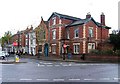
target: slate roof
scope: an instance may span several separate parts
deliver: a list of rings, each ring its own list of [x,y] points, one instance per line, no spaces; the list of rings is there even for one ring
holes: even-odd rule
[[[95,24],[99,27],[110,29],[111,29],[111,28],[107,26],[103,26],[98,22],[96,22],[91,16],[90,18],[82,19],[74,22],[66,26],[66,27],[70,27],[80,25],[82,25],[92,20]]]
[[[54,11],[50,17],[49,16],[48,22],[52,16],[57,15],[58,17],[68,19],[73,21],[82,20],[79,18],[75,17],[62,14],[55,12]]]
[[[102,26],[101,23],[97,22],[93,19],[93,17],[88,18],[84,19],[79,18],[75,17],[62,14],[55,12],[54,11],[50,17],[49,16],[48,22],[50,19],[51,18],[56,15],[57,16],[60,18],[69,19],[67,20],[72,20],[72,23],[68,24],[66,27],[66,28],[69,27],[80,25],[82,25],[92,20],[95,24],[99,27],[110,29],[112,28],[107,26]]]

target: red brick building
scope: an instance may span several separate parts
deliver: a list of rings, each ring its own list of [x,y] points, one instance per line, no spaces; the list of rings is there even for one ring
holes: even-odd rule
[[[48,22],[43,20],[42,16],[41,18],[41,21],[39,25],[38,24],[38,28],[37,26],[34,30],[36,34],[36,44],[37,44],[36,48],[36,52],[37,54],[40,53],[44,56],[48,56],[49,50],[49,41],[48,43],[49,39],[48,41],[49,36],[48,35]]]
[[[67,53],[78,54],[89,53],[91,49],[96,49],[98,48],[98,44],[107,40],[109,36],[109,31],[110,27],[106,26],[105,23],[105,15],[102,13],[100,16],[101,23],[95,21],[91,16],[90,13],[87,14],[85,19],[78,18],[66,15],[61,14],[54,12],[50,17],[48,20],[49,24],[50,38],[50,47],[49,45],[50,50],[50,54],[55,55],[60,55],[65,52],[63,46],[65,43],[66,47],[65,51]]]

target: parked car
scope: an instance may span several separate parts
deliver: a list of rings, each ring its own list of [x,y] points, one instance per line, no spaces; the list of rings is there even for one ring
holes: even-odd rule
[[[5,59],[6,57],[6,56],[4,51],[0,51],[0,57],[1,59]]]
[[[5,51],[2,51],[5,55],[7,58],[9,55],[9,53]]]

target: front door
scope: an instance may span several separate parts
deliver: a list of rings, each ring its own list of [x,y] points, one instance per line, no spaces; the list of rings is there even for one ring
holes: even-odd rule
[[[44,52],[45,56],[48,56],[48,45],[49,44],[45,43],[44,48]]]

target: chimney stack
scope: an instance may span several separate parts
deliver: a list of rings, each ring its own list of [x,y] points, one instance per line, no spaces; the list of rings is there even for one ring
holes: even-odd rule
[[[89,11],[86,16],[86,19],[91,17],[91,15]]]
[[[101,19],[101,25],[105,26],[105,16],[103,12],[102,13],[100,17]]]

